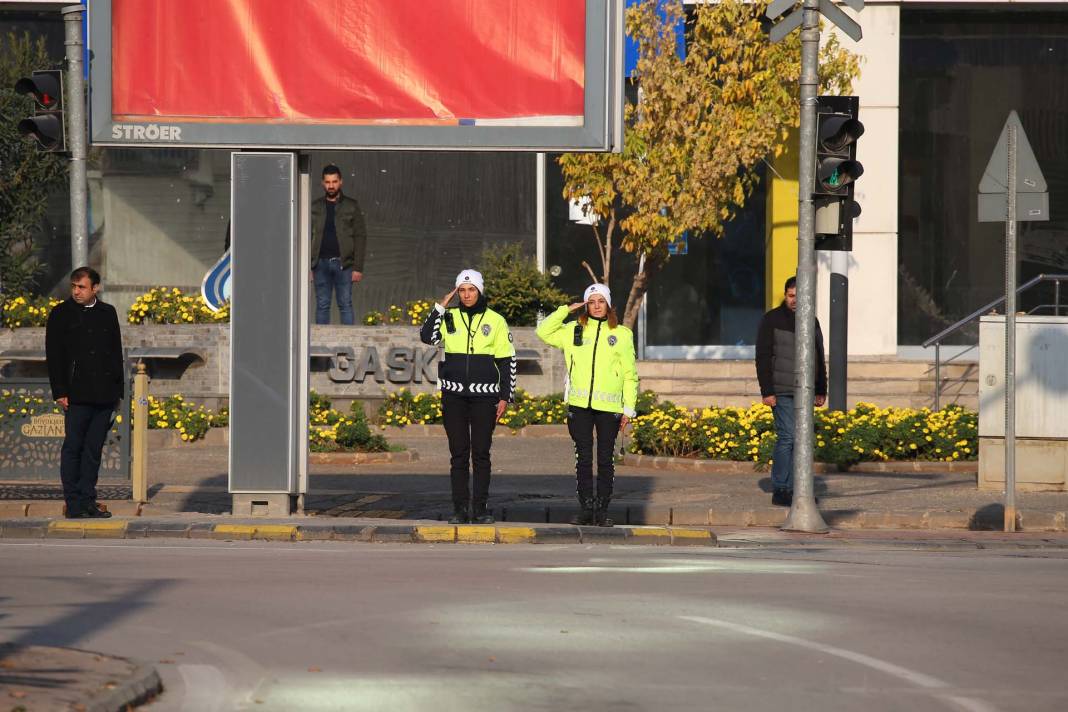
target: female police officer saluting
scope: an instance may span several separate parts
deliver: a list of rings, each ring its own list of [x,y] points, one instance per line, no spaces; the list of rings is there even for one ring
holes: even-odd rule
[[[586,289],[583,302],[560,307],[538,326],[537,335],[548,344],[563,350],[568,373],[565,399],[568,405],[568,430],[575,444],[577,458],[576,469],[578,497],[582,512],[573,523],[613,526],[606,514],[612,493],[614,473],[614,447],[616,436],[635,414],[638,386],[633,337],[629,329],[618,324],[618,318],[611,306],[611,292],[604,284],[594,284]],[[595,498],[592,478],[592,451],[595,430],[597,437],[597,484]],[[585,306],[571,329],[564,323],[569,315]]]
[[[434,307],[421,329],[420,336],[423,343],[444,346],[445,358],[439,365],[439,383],[442,393],[442,412],[451,455],[451,485],[454,510],[450,523],[457,524],[473,521],[482,524],[494,523],[486,508],[491,471],[490,449],[494,427],[513,397],[516,385],[516,363],[511,334],[503,316],[487,308],[482,274],[469,268],[457,276],[454,289]],[[469,467],[473,470],[473,494],[470,498],[470,515],[468,509],[469,491],[468,487]],[[458,293],[460,307],[448,308],[449,301]]]

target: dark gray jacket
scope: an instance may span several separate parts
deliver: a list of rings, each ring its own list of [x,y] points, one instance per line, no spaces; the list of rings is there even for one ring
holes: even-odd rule
[[[363,272],[366,252],[367,235],[364,216],[358,202],[342,193],[335,207],[335,228],[341,255],[342,267],[351,268],[358,272]],[[326,218],[325,196],[321,196],[312,202],[310,213],[311,231],[310,256],[312,269],[317,265],[322,241]]]
[[[795,314],[783,304],[764,315],[759,325],[756,346],[756,369],[762,396],[779,395],[794,395],[795,355]],[[816,395],[827,395],[827,379],[822,330],[817,319],[815,326],[816,332]]]

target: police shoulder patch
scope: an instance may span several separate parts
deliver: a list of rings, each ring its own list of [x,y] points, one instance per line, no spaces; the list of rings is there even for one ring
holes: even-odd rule
[[[511,332],[509,332],[507,337],[509,342],[513,342],[513,336]]]
[[[611,346],[615,346],[617,342],[617,337],[614,335],[609,335],[607,339],[608,344]]]
[[[481,328],[481,330],[484,336],[488,336],[491,332],[491,326],[488,324],[484,324]]]

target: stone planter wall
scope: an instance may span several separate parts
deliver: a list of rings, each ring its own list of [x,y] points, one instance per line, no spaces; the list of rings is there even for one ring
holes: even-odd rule
[[[417,327],[403,326],[313,326],[311,334],[311,389],[344,403],[348,400],[376,400],[403,386],[417,392],[431,392],[437,389],[436,349],[420,343]],[[147,360],[151,380],[150,391],[153,395],[166,396],[177,393],[215,407],[228,398],[229,388],[230,330],[228,325],[123,325],[124,347],[166,348],[184,353],[180,358],[153,358]],[[534,358],[519,360],[519,387],[537,396],[562,391],[565,373],[562,355],[537,339],[533,327],[517,327],[512,330],[516,350]],[[23,328],[14,330],[0,330],[0,354],[7,351],[44,351],[44,328]],[[5,361],[0,356],[0,378],[48,376],[44,362]],[[344,354],[341,358],[315,355],[327,353]]]

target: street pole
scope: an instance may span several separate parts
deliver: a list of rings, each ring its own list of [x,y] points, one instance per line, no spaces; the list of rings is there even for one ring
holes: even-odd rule
[[[801,30],[800,129],[798,253],[797,282],[797,309],[795,317],[795,362],[797,371],[794,397],[795,418],[793,478],[794,492],[791,509],[782,529],[789,531],[824,533],[829,529],[816,506],[813,481],[815,356],[815,298],[816,294],[815,215],[812,188],[814,183],[819,53],[819,0],[804,0]]]
[[[66,76],[67,95],[65,102],[65,113],[68,119],[66,142],[70,150],[69,179],[71,234],[71,260],[73,269],[88,265],[88,199],[86,158],[87,154],[87,140],[85,107],[84,56],[82,33],[84,5],[73,5],[62,8],[65,26]]]
[[[829,410],[843,411],[847,409],[848,334],[848,271],[849,257],[847,251],[830,251],[831,272],[830,282],[829,389]]]
[[[1004,380],[1005,430],[1004,456],[1005,483],[1004,532],[1016,532],[1015,473],[1015,342],[1016,290],[1017,236],[1016,232],[1017,208],[1017,136],[1016,125],[1009,123],[1007,138],[1008,167],[1007,174],[1007,208],[1005,250],[1005,282],[1006,298],[1005,321],[1005,376]]]

